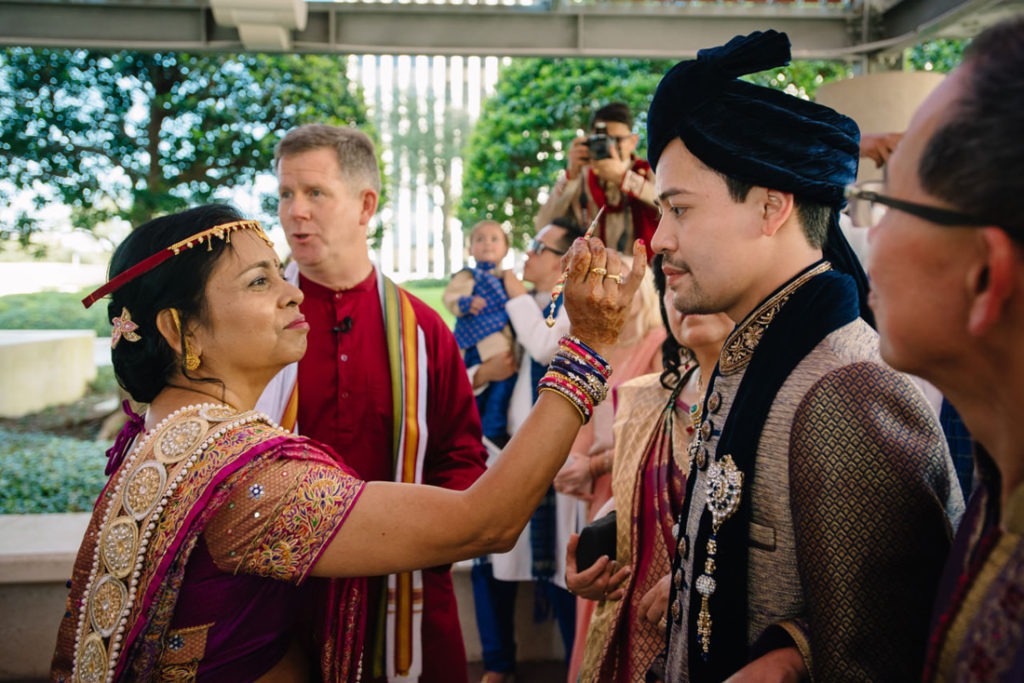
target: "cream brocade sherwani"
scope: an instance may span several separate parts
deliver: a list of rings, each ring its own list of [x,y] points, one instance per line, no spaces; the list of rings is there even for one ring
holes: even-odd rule
[[[799,647],[814,681],[912,681],[920,678],[934,588],[948,549],[951,532],[963,511],[963,501],[940,426],[924,395],[906,376],[889,368],[880,359],[877,333],[859,318],[827,335],[787,376],[771,407],[759,440],[753,476],[745,479],[742,493],[753,501],[748,550],[748,643],[752,648],[772,625],[780,626]],[[710,392],[706,446],[713,455],[752,354],[771,319],[768,302],[752,312],[727,340]],[[679,546],[683,569],[672,580],[684,587],[670,617],[666,681],[689,681],[687,619],[691,600],[701,600],[693,587],[695,571],[691,539],[695,539],[706,501],[707,469],[692,469],[697,473],[683,539]],[[738,663],[752,654],[736,653]],[[718,575],[729,569],[719,564]]]

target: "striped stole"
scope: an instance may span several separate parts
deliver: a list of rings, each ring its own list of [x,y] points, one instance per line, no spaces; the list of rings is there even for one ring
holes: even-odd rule
[[[409,295],[375,268],[386,334],[393,399],[393,420],[392,457],[395,482],[422,484],[423,480],[423,465],[428,437],[426,414],[427,371],[428,367],[424,334],[418,325]],[[378,615],[378,630],[366,638],[368,669],[375,678],[386,675],[393,682],[415,682],[422,672],[421,622],[423,609],[422,571],[388,575],[386,594],[382,595],[380,605],[368,605],[368,613]],[[291,364],[275,377],[262,396],[257,408],[278,419],[280,426],[289,431],[296,431],[298,404],[297,364]],[[285,271],[286,280],[297,285],[299,281],[298,265],[291,263]]]
[[[425,337],[418,325],[409,295],[378,270],[378,288],[384,315],[393,397],[393,460],[396,482],[422,484],[424,462],[428,433],[426,417],[427,363]],[[386,614],[386,675],[390,681],[417,681],[422,671],[422,647],[421,634],[423,606],[423,584],[421,571],[388,575]],[[377,670],[379,660],[374,660],[374,674],[380,675]]]

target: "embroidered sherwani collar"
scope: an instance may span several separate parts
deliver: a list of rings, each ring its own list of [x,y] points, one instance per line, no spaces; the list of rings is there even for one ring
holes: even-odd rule
[[[803,271],[773,293],[754,309],[733,331],[724,343],[719,363],[719,372],[723,375],[730,375],[741,371],[748,365],[766,330],[786,302],[796,290],[815,277],[831,269],[831,265],[826,261],[820,261],[815,265]]]

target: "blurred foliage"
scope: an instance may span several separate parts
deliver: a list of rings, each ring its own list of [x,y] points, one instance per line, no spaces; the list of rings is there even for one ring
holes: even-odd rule
[[[120,389],[111,365],[97,366],[97,376],[88,384],[88,391],[92,394],[115,395]]]
[[[537,196],[547,192],[565,167],[565,156],[572,139],[587,128],[593,111],[614,100],[627,103],[635,114],[634,130],[642,135],[637,154],[643,157],[646,151],[644,135],[647,110],[657,84],[675,60],[513,58],[501,71],[494,95],[484,103],[480,117],[466,145],[462,200],[456,212],[465,230],[484,218],[500,221],[510,230],[515,245],[522,247],[533,232],[533,219],[540,207]],[[849,66],[839,62],[797,62],[790,66],[755,75],[751,80],[804,97],[812,97],[822,83],[851,75]]]
[[[271,170],[273,145],[287,128],[312,120],[358,126],[376,137],[359,87],[347,79],[344,58],[330,55],[198,54],[167,52],[56,50],[9,47],[0,50],[0,206],[9,207],[0,221],[0,245],[19,243],[31,250],[30,236],[41,228],[40,211],[53,202],[72,207],[72,224],[87,231],[115,218],[136,225],[153,216],[226,196],[229,188],[250,185],[258,173]],[[522,58],[506,60],[494,95],[488,99],[473,131],[463,110],[441,110],[442,95],[429,89],[424,100],[415,90],[397,91],[391,118],[377,123],[390,129],[388,150],[381,148],[386,185],[405,183],[426,187],[431,207],[440,209],[446,223],[456,216],[466,230],[483,217],[499,220],[509,228],[518,247],[532,231],[538,202],[561,172],[568,144],[599,106],[615,100],[627,101],[636,115],[635,129],[643,135],[648,104],[659,79],[675,60]],[[798,61],[791,65],[748,76],[748,80],[812,99],[821,84],[853,74],[844,62]],[[904,68],[948,72],[960,62],[967,40],[934,40],[904,51]],[[444,271],[449,272],[449,230],[442,231]],[[461,201],[456,202],[459,156],[465,161]],[[32,196],[33,207],[15,206],[10,200],[15,193]],[[264,196],[261,209],[272,215],[276,210],[276,197]],[[373,244],[379,245],[383,226],[374,221]]]
[[[768,70],[743,77],[743,79],[756,84],[782,90],[792,95],[806,99],[814,99],[818,88],[825,83],[852,77],[854,73],[852,67],[845,62],[831,61],[796,61],[788,66]]]
[[[53,201],[71,207],[74,226],[88,229],[110,219],[122,219],[135,226],[150,218],[222,197],[217,190],[251,184],[258,173],[271,171],[273,145],[286,130],[302,123],[314,121],[368,127],[362,93],[346,77],[344,58],[334,56],[304,55],[149,53],[130,51],[54,50],[11,47],[0,50],[0,182],[0,202],[8,203],[3,193],[24,192],[31,195],[37,212]],[[20,211],[9,225],[0,226],[0,235],[17,235],[24,243],[38,226],[27,211]]]
[[[108,337],[112,327],[106,317],[106,308],[102,302],[87,310],[82,307],[81,299],[92,290],[84,290],[77,293],[45,292],[0,296],[0,329],[85,329],[94,330],[99,338]],[[442,303],[443,289],[448,280],[404,281],[403,286],[437,311],[451,326],[453,319]]]
[[[13,432],[0,428],[0,514],[14,514],[84,512],[90,511],[107,478],[104,474],[106,444],[50,435]]]
[[[0,296],[0,329],[93,329],[99,337],[109,337],[112,327],[106,317],[106,306],[101,303],[89,309],[83,308],[81,301],[92,289],[76,293],[44,292]]]
[[[8,243],[14,243],[33,258],[43,257],[46,253],[45,248],[31,244],[31,235],[39,229],[40,221],[35,215],[23,209],[16,209],[10,221],[0,221],[0,250],[8,247]],[[2,188],[0,188],[0,200],[7,200],[8,198]],[[0,150],[4,149],[0,142]]]
[[[20,417],[0,419],[0,513],[49,513],[90,511],[100,490],[107,479],[103,472],[106,462],[105,452],[111,442],[95,440],[100,428],[120,398],[112,366],[97,367],[97,376],[89,385],[87,393],[78,401],[49,407]]]
[[[969,43],[969,40],[955,39],[937,39],[916,46],[905,51],[904,56],[904,68],[908,70],[917,70],[934,71],[940,73],[947,73],[959,65],[962,60],[964,50]]]

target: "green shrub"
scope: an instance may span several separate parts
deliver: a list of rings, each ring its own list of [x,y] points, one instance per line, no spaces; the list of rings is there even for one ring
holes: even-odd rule
[[[67,430],[67,423],[80,417],[73,407],[53,407],[32,417],[31,426],[12,420],[12,426],[33,431],[13,431],[0,427],[0,514],[89,512],[106,480],[104,452],[108,444],[48,434],[38,432]],[[0,297],[0,329],[93,329],[102,337],[110,334],[110,326],[105,317],[106,307],[102,301],[87,311],[81,305],[81,299],[87,292],[76,293],[42,292]],[[445,279],[404,283],[404,287],[439,312],[450,326],[454,319],[443,306],[442,297]],[[98,367],[98,377],[91,383],[90,392],[98,395],[115,394],[117,388],[111,367]]]
[[[41,434],[18,433],[0,429],[0,514],[15,514],[81,512],[91,511],[96,498],[106,481],[104,473],[106,444]]]
[[[106,317],[106,304],[101,301],[88,310],[82,306],[81,299],[89,292],[85,290],[79,293],[45,292],[0,296],[0,329],[90,329],[95,331],[99,337],[110,336],[110,324]]]
[[[44,292],[0,296],[0,329],[92,329],[100,338],[110,336],[111,326],[106,317],[106,301],[99,301],[86,311],[83,307],[80,300],[92,290],[84,290],[78,293]],[[421,280],[406,282],[402,286],[439,312],[450,327],[455,319],[443,306],[442,296],[447,280]]]
[[[447,280],[420,280],[402,283],[401,286],[423,301],[438,312],[449,327],[454,326],[454,316],[443,306],[443,290],[447,283]]]
[[[108,395],[117,395],[119,388],[113,369],[111,365],[105,365],[96,367],[97,375],[88,385],[88,390],[90,394]]]

